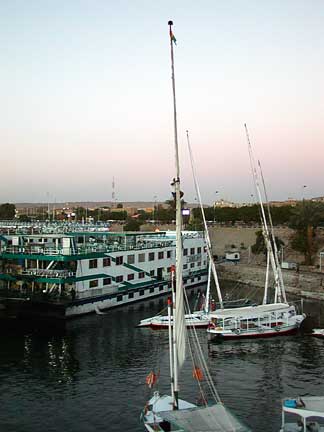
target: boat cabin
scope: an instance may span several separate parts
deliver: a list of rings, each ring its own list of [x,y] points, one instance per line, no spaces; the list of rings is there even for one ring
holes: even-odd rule
[[[284,399],[282,405],[282,423],[280,432],[324,432],[324,396],[307,396],[309,397]]]

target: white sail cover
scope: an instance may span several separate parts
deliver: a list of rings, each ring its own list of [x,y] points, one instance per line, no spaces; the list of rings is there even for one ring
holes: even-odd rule
[[[175,425],[185,432],[251,432],[251,429],[243,424],[227,409],[220,403],[215,405],[211,406],[180,410],[160,412],[159,416]]]
[[[175,335],[177,342],[177,352],[178,366],[180,370],[184,362],[186,353],[186,325],[185,320],[184,297],[184,293],[182,273],[182,235],[180,231],[180,235],[177,239],[177,243],[176,268],[176,290],[175,325]],[[181,227],[181,221],[180,224]]]

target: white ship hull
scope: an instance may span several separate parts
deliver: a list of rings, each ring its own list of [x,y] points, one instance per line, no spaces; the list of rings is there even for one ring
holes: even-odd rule
[[[114,295],[110,295],[106,298],[102,296],[77,300],[72,304],[66,307],[66,318],[69,318],[80,315],[103,311],[113,308],[131,304],[165,295],[170,294],[170,289],[167,282],[165,284],[154,287],[154,292],[152,286],[144,289],[144,294],[140,295],[143,289],[133,292],[132,298],[129,298],[129,293],[126,292],[122,294]],[[207,284],[207,275],[201,275],[199,280],[185,284],[185,289],[192,289]],[[207,327],[208,321],[205,327]]]

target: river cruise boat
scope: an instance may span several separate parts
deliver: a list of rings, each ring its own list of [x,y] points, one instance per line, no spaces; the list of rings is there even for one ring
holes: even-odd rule
[[[142,232],[112,232],[102,229],[78,226],[74,230],[71,224],[67,230],[56,223],[51,226],[37,227],[37,230],[3,229],[0,238],[0,313],[18,317],[53,318],[63,319],[114,307],[168,294],[171,286],[170,276],[171,266],[175,264],[175,244],[176,236],[174,231]],[[207,280],[207,256],[204,233],[195,231],[183,231],[184,258],[183,269],[186,289],[206,284]]]
[[[293,399],[285,399],[282,404],[282,423],[280,432],[324,432],[324,396],[306,396],[305,397]]]
[[[285,303],[275,303],[241,308],[220,310],[210,313],[211,321],[207,331],[211,339],[228,339],[257,338],[271,337],[291,334],[296,332],[305,318],[305,314],[298,314],[294,305],[290,305]]]

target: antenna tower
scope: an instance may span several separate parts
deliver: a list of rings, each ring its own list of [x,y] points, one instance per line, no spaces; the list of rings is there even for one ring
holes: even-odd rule
[[[115,180],[113,176],[112,183],[112,204],[114,205],[116,201],[115,190]]]

